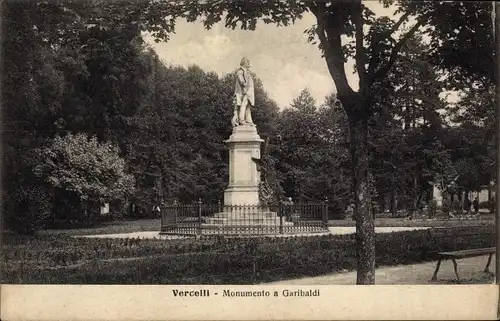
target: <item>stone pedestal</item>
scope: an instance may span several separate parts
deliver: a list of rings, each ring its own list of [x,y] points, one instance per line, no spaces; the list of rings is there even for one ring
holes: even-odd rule
[[[224,142],[229,148],[229,184],[224,193],[224,205],[228,206],[235,205],[259,205],[259,192],[260,174],[257,168],[257,164],[251,158],[260,159],[260,146],[263,141],[260,137],[257,132],[256,126],[252,125],[241,125],[234,128],[232,134],[229,139]]]

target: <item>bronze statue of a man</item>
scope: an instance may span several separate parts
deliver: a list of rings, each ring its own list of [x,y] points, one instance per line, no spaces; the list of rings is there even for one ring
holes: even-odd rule
[[[245,57],[241,59],[240,67],[237,71],[236,75],[235,92],[235,114],[233,118],[233,126],[237,125],[237,124],[241,125],[248,124],[253,125],[251,114],[251,109],[255,104],[254,88],[254,84],[253,79],[249,70],[250,66],[249,60]]]

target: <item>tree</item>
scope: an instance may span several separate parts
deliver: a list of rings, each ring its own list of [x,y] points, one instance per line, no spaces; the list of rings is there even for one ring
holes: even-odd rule
[[[424,15],[428,17],[427,26],[424,31],[429,36],[430,45],[426,51],[427,55],[432,58],[433,63],[447,72],[447,81],[450,88],[462,89],[469,86],[475,82],[492,85],[494,81],[494,74],[495,58],[491,12],[493,1],[401,1],[402,6],[407,10],[415,11],[418,15]]]
[[[2,157],[2,186],[5,193],[2,205],[8,208],[16,208],[16,195],[20,193],[20,189],[41,184],[31,175],[33,166],[30,151],[43,145],[47,139],[52,139],[55,135],[70,132],[85,132],[98,135],[102,140],[112,140],[125,146],[128,131],[127,120],[135,110],[143,91],[141,75],[146,74],[140,60],[142,48],[140,44],[140,31],[125,20],[136,17],[130,6],[142,7],[145,3],[123,3],[119,6],[97,1],[26,2],[4,1],[2,5],[2,33],[6,35],[2,40],[2,64],[7,77],[2,77],[3,122],[4,126],[2,138],[5,153]],[[24,187],[10,182],[23,182]],[[114,13],[108,16],[102,12]]]
[[[493,93],[492,87],[488,85],[486,87],[478,86],[474,86],[464,90],[460,98],[449,111],[448,115],[454,125],[449,131],[447,137],[447,145],[453,152],[451,155],[458,176],[457,184],[462,187],[467,191],[479,191],[484,185],[488,185],[494,177],[495,142],[494,135],[495,131]]]
[[[5,182],[22,181],[26,186],[31,178],[32,166],[29,151],[39,147],[56,136],[71,133],[85,133],[96,136],[99,142],[112,143],[119,147],[119,153],[131,166],[137,181],[136,196],[130,200],[146,208],[162,200],[171,201],[176,198],[186,203],[201,197],[211,202],[220,199],[227,182],[227,156],[224,150],[223,140],[228,138],[231,132],[229,121],[232,111],[231,99],[234,89],[234,74],[221,79],[214,73],[207,73],[194,65],[188,69],[164,66],[156,54],[142,43],[141,31],[148,30],[158,35],[168,37],[169,23],[157,15],[161,12],[155,3],[146,1],[65,1],[60,2],[23,3],[11,1],[1,3],[7,18],[3,20],[3,30],[8,36],[3,43],[4,65],[8,76],[3,78],[4,118],[6,129],[2,138],[5,152],[3,164],[5,195],[13,197],[13,202],[21,187]],[[263,138],[272,137],[276,126],[272,123],[279,111],[276,105],[265,93],[259,80],[256,78],[256,96],[260,103],[254,114],[254,119],[259,122]],[[153,156],[140,160],[142,147],[154,151]],[[8,196],[2,205],[10,203]]]
[[[153,172],[146,161],[134,161],[132,167],[142,187],[138,189],[136,199],[148,204],[159,197],[170,203],[175,199],[182,202],[192,202],[202,198],[206,202],[216,202],[220,200],[227,185],[228,169],[227,153],[223,141],[231,135],[230,120],[233,112],[232,97],[234,93],[234,73],[221,78],[214,73],[205,72],[197,66],[186,68],[165,66],[153,52],[146,52],[143,57],[148,60],[150,72],[147,81],[147,92],[136,113],[131,119],[131,138],[126,148],[127,159],[139,159],[138,151],[145,145],[154,150],[154,157],[157,163],[162,187],[161,195],[156,195],[154,189],[143,184],[142,173]],[[255,74],[255,94],[259,102],[259,108],[254,110],[253,117],[259,124],[261,136],[266,140],[274,136],[275,127],[274,122],[278,109],[276,105],[264,91],[261,82]]]
[[[44,147],[39,150],[39,157],[41,161],[34,169],[37,176],[41,177],[54,188],[56,194],[82,204],[85,208],[88,203],[97,204],[125,198],[133,192],[134,182],[133,176],[127,173],[125,160],[118,155],[118,148],[109,143],[99,143],[96,137],[89,138],[86,134],[69,134],[63,137],[57,136],[49,146]]]
[[[20,168],[25,170],[17,173],[2,173],[4,176],[9,175],[12,179],[9,183],[8,188],[4,188],[1,195],[2,211],[2,220],[5,227],[20,233],[31,234],[37,231],[51,216],[53,201],[51,186],[35,175],[33,170],[40,160],[34,150],[26,150],[24,155],[18,159],[15,169]],[[19,147],[25,144],[32,144],[32,140],[20,137]],[[11,150],[12,146],[4,146],[3,154],[14,154]]]
[[[494,46],[492,10],[495,2],[487,1],[464,1],[460,2],[452,1],[417,2],[405,1],[404,6],[421,14],[429,15],[429,25],[425,32],[431,41],[427,54],[435,66],[441,69],[446,76],[447,88],[458,91],[461,100],[451,108],[450,119],[457,126],[450,131],[448,146],[455,148],[452,156],[455,169],[460,174],[456,183],[465,189],[474,190],[488,183],[493,176],[493,138],[495,131],[495,123],[493,103],[494,71],[496,67]]]
[[[395,63],[385,80],[377,83],[378,93],[373,100],[376,112],[372,118],[369,131],[370,143],[372,150],[371,166],[380,195],[390,195],[391,210],[395,216],[397,207],[396,200],[410,211],[409,215],[413,216],[429,192],[430,184],[436,175],[443,172],[444,158],[449,158],[449,152],[444,144],[445,134],[445,123],[444,116],[439,113],[448,108],[444,100],[440,96],[444,85],[439,76],[438,68],[431,63],[425,54],[427,46],[419,37],[413,37],[402,47],[400,59]],[[382,206],[385,199],[379,199]]]
[[[428,25],[424,31],[430,41],[430,45],[426,52],[434,65],[442,71],[445,76],[446,85],[449,89],[458,91],[461,99],[451,111],[450,119],[459,127],[450,129],[448,144],[453,150],[451,163],[453,168],[449,172],[457,172],[454,178],[458,177],[456,183],[467,190],[474,190],[483,184],[487,184],[493,176],[493,159],[495,126],[490,126],[495,123],[493,103],[493,91],[495,80],[495,71],[497,67],[493,30],[493,12],[494,1],[435,1],[429,2],[403,1],[402,5],[409,10],[414,10],[419,15],[429,16]]]
[[[343,1],[241,1],[221,2],[213,0],[201,2],[164,3],[164,9],[168,9],[189,21],[193,21],[201,17],[205,26],[208,28],[225,18],[225,26],[234,29],[239,25],[243,29],[254,30],[258,21],[285,26],[301,18],[304,13],[311,12],[316,18],[316,25],[309,29],[310,39],[319,38],[319,46],[326,60],[328,69],[337,89],[337,94],[347,115],[349,123],[351,160],[352,164],[356,227],[358,267],[357,284],[374,284],[375,258],[374,224],[370,208],[371,203],[368,191],[369,157],[367,145],[368,122],[373,112],[371,98],[374,93],[374,84],[384,79],[396,60],[403,45],[427,20],[427,14],[420,15],[414,25],[397,40],[392,37],[407,22],[413,11],[408,8],[397,22],[387,17],[375,19],[372,11],[362,4],[360,0],[347,2]],[[355,91],[348,82],[345,67],[348,56],[354,58],[359,80],[359,90]],[[349,42],[345,43],[342,36],[347,36]],[[371,27],[365,35],[365,26]],[[386,5],[393,1],[384,1]]]
[[[305,96],[301,94],[295,101],[295,106],[282,111],[277,126],[277,134],[280,140],[273,153],[274,157],[277,161],[277,169],[280,174],[281,184],[287,197],[294,197],[298,202],[323,200],[327,196],[330,201],[330,208],[337,214],[342,213],[345,209],[346,204],[352,202],[349,193],[351,186],[347,169],[349,161],[349,156],[345,147],[346,140],[345,115],[341,107],[337,102],[334,96],[327,98],[324,104],[317,109],[303,108],[303,105],[296,104]]]
[[[307,88],[306,88],[301,91],[301,92],[299,96],[292,101],[291,107],[305,113],[310,113],[315,111],[316,107],[316,102]]]

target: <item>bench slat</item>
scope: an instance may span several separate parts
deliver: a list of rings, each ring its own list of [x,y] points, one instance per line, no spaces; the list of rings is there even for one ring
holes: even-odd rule
[[[456,251],[442,252],[437,253],[442,257],[451,257],[455,258],[460,257],[467,257],[478,256],[482,255],[495,253],[496,249],[495,247],[490,247],[492,248],[485,248],[473,249]]]

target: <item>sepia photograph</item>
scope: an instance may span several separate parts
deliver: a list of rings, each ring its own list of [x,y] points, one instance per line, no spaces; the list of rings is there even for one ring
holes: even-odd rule
[[[163,285],[170,301],[185,298],[283,299],[328,300],[322,286],[373,285],[432,285],[463,289],[460,285],[495,285],[498,281],[498,151],[500,16],[500,3],[492,1],[338,0],[326,1],[302,0],[193,1],[189,0],[8,0],[1,2],[1,137],[1,284],[6,285]]]

